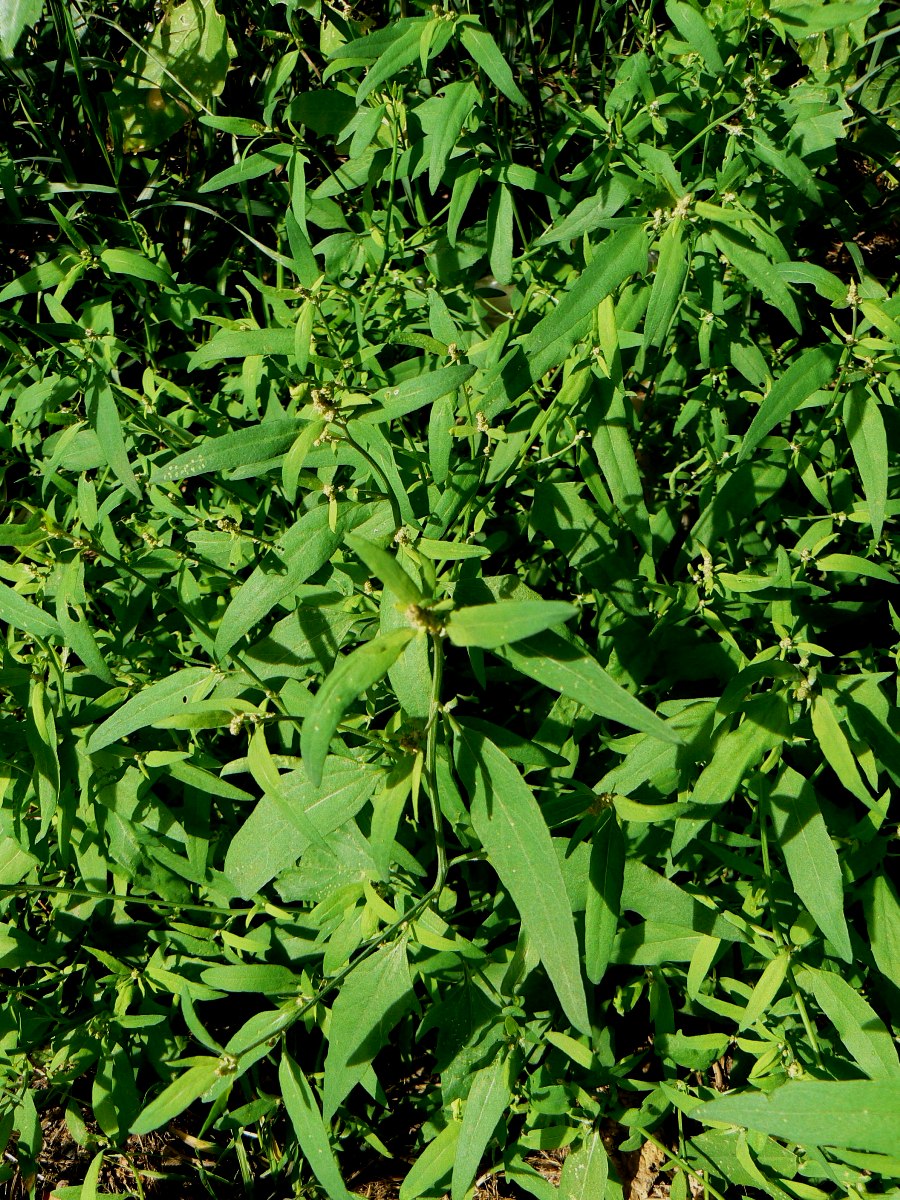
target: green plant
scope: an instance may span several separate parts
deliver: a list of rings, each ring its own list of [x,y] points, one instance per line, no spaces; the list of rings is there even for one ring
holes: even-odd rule
[[[34,1194],[41,1161],[41,1113],[57,1102],[92,1164],[73,1196],[152,1183],[139,1139],[178,1120],[210,1151],[193,1165],[198,1187],[276,1195],[318,1187],[334,1200],[403,1165],[399,1199],[467,1194],[492,1174],[542,1200],[556,1192],[538,1156],[556,1154],[564,1198],[634,1195],[624,1154],[650,1145],[670,1195],[878,1196],[898,1187],[900,908],[896,894],[897,662],[896,422],[900,304],[896,291],[896,16],[877,0],[541,5],[352,12],[317,1],[75,7],[12,5],[0,28],[7,143],[0,160],[11,269],[0,293],[4,521],[0,901],[2,1131],[9,1177]],[[103,1173],[120,1153],[132,1170],[123,1182]]]

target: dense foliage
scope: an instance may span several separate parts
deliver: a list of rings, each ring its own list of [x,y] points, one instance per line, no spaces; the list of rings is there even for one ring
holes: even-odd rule
[[[0,13],[4,279],[0,293],[0,619],[5,630],[0,678],[0,1173],[15,1196],[51,1194],[53,1114],[81,1157],[56,1196],[238,1194],[465,1198],[474,1189],[563,1200],[746,1195],[792,1200],[898,1195],[900,910],[897,894],[898,657],[900,297],[897,293],[900,13],[882,0],[749,0],[426,4],[184,0],[175,4],[9,0]],[[184,1140],[181,1166],[151,1153],[174,1128]]]

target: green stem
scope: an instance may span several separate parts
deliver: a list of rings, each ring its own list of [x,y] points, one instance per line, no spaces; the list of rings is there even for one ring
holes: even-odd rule
[[[0,895],[8,896],[23,895],[51,896],[55,895],[76,897],[107,902],[144,905],[151,907],[179,911],[196,911],[231,917],[236,917],[255,911],[251,909],[236,909],[219,907],[208,904],[167,901],[150,897],[120,895],[116,893],[95,891],[85,888],[52,886],[40,884],[19,884],[0,885]],[[305,913],[309,910],[299,910]]]
[[[436,768],[437,742],[441,707],[440,700],[443,672],[443,645],[439,635],[434,635],[431,640],[433,655],[432,687],[425,757],[426,777],[434,829],[437,858],[437,878],[432,890],[439,895],[446,881],[448,867],[446,847],[443,830],[443,819],[438,798]]]
[[[391,231],[398,161],[399,132],[397,114],[397,93],[392,90],[391,103],[392,150],[390,169],[389,186],[384,216],[384,249],[382,258],[373,277],[363,305],[361,320],[365,320],[387,266],[390,256]]]

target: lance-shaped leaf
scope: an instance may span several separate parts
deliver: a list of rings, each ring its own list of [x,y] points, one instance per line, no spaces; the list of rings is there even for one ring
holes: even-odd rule
[[[395,556],[382,547],[368,539],[356,534],[345,537],[346,542],[365,564],[399,600],[408,605],[422,603],[423,597],[418,587],[400,564]]]
[[[461,1122],[453,1118],[430,1143],[414,1163],[400,1187],[399,1200],[414,1200],[423,1195],[439,1195],[445,1190],[444,1185],[453,1168],[462,1128]]]
[[[214,684],[214,676],[208,667],[188,667],[175,672],[167,678],[145,688],[104,721],[93,733],[86,744],[88,752],[93,753],[163,718],[172,716],[191,700],[203,698]]]
[[[700,55],[711,73],[720,75],[724,70],[724,65],[719,48],[708,25],[700,13],[682,0],[667,0],[665,7],[668,16],[677,30]]]
[[[794,890],[822,931],[845,961],[852,962],[853,955],[843,907],[843,881],[836,850],[830,838],[813,789],[809,782],[790,767],[785,767],[779,775],[769,800],[771,814],[778,842],[783,854]]]
[[[329,1137],[315,1096],[304,1074],[287,1054],[283,1052],[279,1067],[279,1082],[284,1103],[294,1129],[301,1150],[317,1180],[331,1200],[350,1200],[350,1195],[343,1181],[331,1147]]]
[[[452,82],[444,88],[440,97],[440,112],[435,130],[427,140],[430,152],[429,167],[429,190],[433,196],[441,181],[445,168],[466,120],[479,98],[478,90],[472,82]]]
[[[310,783],[302,772],[296,771],[279,776],[280,790],[290,805],[290,810],[269,794],[262,798],[233,838],[227,852],[224,867],[225,874],[234,884],[240,896],[251,897],[283,870],[293,865],[309,847],[311,840],[302,830],[294,814],[301,810],[319,834],[318,841],[349,821],[363,806],[381,777],[381,772],[365,763],[333,756],[326,761],[322,782],[317,786]]]
[[[527,105],[526,98],[516,84],[510,68],[490,33],[482,29],[466,24],[460,38],[462,44],[485,75],[486,79],[493,83],[504,95],[514,103],[523,106]]]
[[[843,1082],[798,1080],[789,1082],[769,1093],[754,1091],[724,1096],[691,1109],[691,1118],[702,1122],[744,1126],[801,1145],[844,1147],[888,1154],[896,1153],[897,1131],[900,1127],[900,1086],[896,1082],[854,1081]]]
[[[663,343],[678,302],[688,267],[687,247],[683,226],[683,218],[677,217],[670,221],[660,240],[657,267],[652,286],[644,327],[643,348],[659,345]]]
[[[473,729],[463,728],[455,741],[456,766],[471,798],[471,820],[489,860],[520,913],[524,930],[539,955],[567,1017],[579,1031],[588,1032],[589,1024],[575,925],[564,882],[550,833],[535,797],[511,761],[497,746]]]
[[[391,1031],[413,1002],[413,994],[407,959],[406,940],[402,939],[391,945],[383,946],[353,969],[340,988],[331,1013],[324,1073],[323,1110],[324,1118],[329,1121],[343,1100],[361,1079],[375,1056],[387,1043]]]
[[[315,843],[328,854],[329,850],[327,843],[302,806],[293,804],[283,788],[281,777],[268,748],[264,727],[260,725],[256,729],[250,741],[247,758],[247,764],[255,780],[261,787],[265,795],[275,802],[285,819],[295,825],[298,831],[307,841]]]
[[[366,96],[381,84],[413,63],[419,56],[422,33],[428,22],[423,18],[397,28],[396,36],[370,68],[357,91],[356,98],[357,107],[361,106]]]
[[[416,632],[412,629],[398,629],[363,645],[346,657],[340,658],[319,689],[309,713],[304,720],[301,736],[301,751],[307,776],[317,786],[321,781],[323,768],[331,739],[347,707],[359,696],[384,676],[391,664],[395,661]]]
[[[196,1061],[144,1109],[130,1129],[132,1135],[141,1136],[158,1128],[177,1116],[215,1084],[223,1072],[220,1059],[209,1057]]]
[[[900,990],[900,899],[890,881],[882,875],[876,875],[871,884],[866,900],[866,922],[873,956],[882,974]]]
[[[880,539],[885,517],[888,483],[888,451],[886,430],[877,399],[871,391],[863,387],[854,386],[844,401],[843,419],[853,454],[862,482],[874,539]]]
[[[127,455],[122,425],[111,387],[104,376],[94,373],[87,394],[87,407],[90,420],[105,458],[116,477],[132,495],[139,498],[141,493]]]
[[[0,56],[5,57],[12,55],[18,41],[25,29],[34,25],[41,16],[44,6],[44,0],[7,0],[0,9]]]
[[[611,678],[601,665],[575,643],[549,630],[537,636],[494,650],[498,655],[523,674],[577,701],[596,714],[674,744],[681,741],[676,731]]]
[[[474,646],[492,649],[530,637],[574,617],[577,611],[572,605],[563,602],[534,600],[512,600],[457,609],[451,615],[446,626],[447,635],[454,644],[460,646]]]
[[[599,1130],[592,1130],[583,1140],[578,1148],[569,1153],[564,1161],[559,1183],[559,1200],[594,1200],[605,1195],[609,1169],[609,1161]]]
[[[396,385],[382,388],[371,397],[380,404],[380,408],[365,412],[355,418],[353,422],[374,423],[386,422],[406,415],[434,402],[440,398],[453,392],[475,373],[475,367],[467,364],[454,364],[404,381]]]
[[[796,975],[798,984],[813,995],[818,1005],[835,1028],[847,1052],[871,1079],[900,1081],[900,1060],[890,1032],[875,1011],[860,992],[835,972],[805,968]]]
[[[62,637],[62,631],[57,620],[4,583],[0,582],[0,620],[34,637],[47,637],[51,636]]]
[[[711,224],[712,236],[720,252],[735,267],[762,293],[768,303],[780,310],[799,333],[802,327],[799,312],[789,289],[769,258],[756,247],[749,237],[713,220]]]
[[[620,284],[631,275],[646,269],[647,239],[642,227],[620,229],[612,234],[596,249],[593,259],[569,291],[563,295],[558,305],[536,325],[523,341],[523,349],[528,358],[531,378],[536,379],[563,359],[576,338],[581,322]]]
[[[856,760],[846,735],[827,694],[823,691],[814,696],[811,711],[813,733],[825,758],[849,792],[865,804],[871,807],[872,799],[859,771]]]
[[[592,836],[588,875],[588,886],[585,913],[585,956],[586,974],[592,983],[599,984],[609,963],[621,908],[625,855],[624,839],[613,809],[607,809],[602,815]]]
[[[513,1062],[511,1056],[505,1055],[497,1058],[488,1066],[475,1073],[466,1101],[455,1160],[452,1168],[451,1200],[463,1200],[474,1179],[486,1149],[498,1123],[509,1105],[511,1096]]]
[[[295,330],[291,328],[275,328],[242,330],[220,329],[211,340],[193,352],[189,361],[189,370],[231,358],[244,358],[271,354],[289,356],[293,355],[295,342]]]
[[[306,580],[325,564],[340,543],[343,533],[343,522],[347,514],[341,510],[334,530],[330,523],[329,504],[320,504],[307,512],[281,538],[278,551],[285,570],[257,567],[234,594],[222,618],[215,640],[215,652],[220,659],[228,654],[237,641],[267,615],[279,602],[288,597]]]
[[[298,418],[279,418],[217,437],[203,439],[197,445],[154,470],[151,475],[151,483],[176,482],[202,474],[213,473],[267,460],[288,451],[306,423]]]
[[[737,459],[738,463],[747,458],[774,427],[788,416],[816,391],[825,387],[832,377],[840,355],[840,349],[831,345],[822,345],[806,351],[778,378],[760,406],[745,436]]]

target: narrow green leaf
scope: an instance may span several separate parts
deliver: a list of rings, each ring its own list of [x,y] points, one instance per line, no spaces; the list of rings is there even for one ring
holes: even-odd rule
[[[364,563],[400,601],[407,605],[418,605],[422,603],[423,597],[417,586],[398,561],[396,557],[370,540],[358,535],[346,535],[345,541]]]
[[[201,194],[214,192],[235,184],[247,182],[271,173],[280,167],[284,166],[289,148],[279,146],[266,149],[242,158],[238,163],[215,174],[205,181],[197,190]]]
[[[401,1185],[399,1193],[399,1200],[414,1200],[425,1193],[440,1194],[444,1189],[445,1182],[453,1169],[457,1148],[461,1133],[462,1123],[458,1120],[452,1119],[441,1132],[432,1140],[413,1165]]]
[[[868,508],[873,537],[877,540],[881,538],[886,510],[888,483],[888,451],[886,430],[877,399],[868,388],[854,386],[844,400],[843,418],[855,462],[859,471]]]
[[[268,328],[243,330],[221,329],[207,342],[192,353],[188,365],[189,371],[227,359],[269,355],[291,356],[294,350],[295,334],[294,328]]]
[[[873,1080],[900,1080],[900,1060],[890,1032],[870,1005],[858,991],[836,973],[804,967],[796,976],[799,985],[813,994],[817,1003],[837,1032],[846,1050],[866,1074]]]
[[[720,51],[709,26],[700,12],[681,0],[666,0],[666,12],[675,27],[688,44],[699,52],[711,73],[718,75],[724,71],[725,67]]]
[[[527,105],[526,98],[516,84],[511,70],[490,33],[482,29],[466,24],[460,38],[463,46],[491,83],[511,101],[523,107]]]
[[[619,722],[629,728],[644,731],[667,742],[679,744],[679,735],[634,696],[616,683],[592,657],[556,633],[546,632],[536,637],[496,649],[497,654],[523,674],[577,701],[598,715]]]
[[[301,418],[279,418],[213,438],[204,439],[191,449],[152,471],[151,483],[177,482],[203,474],[229,470],[249,464],[265,461],[289,450],[299,433],[310,427]]]
[[[752,1026],[766,1014],[784,983],[790,963],[790,953],[784,952],[770,960],[754,985],[738,1027],[738,1032],[742,1032]]]
[[[702,820],[731,800],[743,780],[769,751],[780,746],[789,732],[789,715],[784,697],[780,693],[772,692],[753,696],[744,706],[744,717],[740,724],[718,740],[712,758],[703,769],[694,786],[690,799],[689,815]],[[675,854],[687,842],[676,838],[672,848]]]
[[[307,298],[301,307],[295,327],[294,359],[300,376],[307,374],[311,351],[311,342],[316,311],[313,302]]]
[[[284,458],[282,465],[282,485],[288,504],[295,504],[300,474],[307,457],[311,451],[315,442],[325,429],[325,422],[321,420],[314,420],[307,423],[296,437]],[[263,461],[271,455],[265,454],[261,458],[250,461]]]
[[[216,1083],[221,1073],[220,1059],[208,1057],[198,1061],[174,1081],[144,1109],[132,1126],[130,1131],[133,1136],[144,1136],[175,1118]]]
[[[169,272],[151,261],[143,255],[132,250],[112,248],[101,251],[100,259],[111,273],[139,279],[170,287],[175,285]]]
[[[34,856],[21,848],[13,838],[4,836],[0,840],[0,886],[9,886],[17,883],[29,873],[39,860]]]
[[[87,744],[88,753],[94,753],[162,718],[172,716],[191,700],[203,698],[213,686],[214,676],[208,667],[189,667],[180,669],[167,678],[150,685],[134,696],[95,729]]]
[[[891,571],[858,555],[839,553],[835,553],[822,556],[816,559],[815,564],[818,569],[825,572],[834,572],[877,579],[887,583],[895,584],[899,581]]]
[[[453,439],[451,431],[455,418],[455,406],[448,396],[438,398],[433,405],[429,414],[428,441],[429,466],[435,483],[441,488],[445,485],[448,478]]]
[[[56,603],[56,616],[66,645],[73,649],[87,669],[108,684],[114,685],[115,681],[101,653],[81,605],[76,604],[60,589],[57,594]],[[75,614],[74,619],[70,612],[70,607]]]
[[[831,345],[822,345],[803,352],[774,384],[760,406],[743,440],[737,461],[739,463],[748,457],[773,428],[787,417],[816,391],[825,387],[831,379],[840,356],[839,348]]]
[[[864,783],[846,735],[838,720],[828,696],[824,692],[814,695],[811,711],[813,733],[825,758],[847,790],[869,807],[873,803],[868,789]]]
[[[305,1075],[284,1051],[279,1064],[279,1082],[284,1103],[302,1152],[317,1180],[331,1200],[350,1200],[350,1194],[345,1186],[332,1150],[327,1130],[322,1118],[318,1103]]]
[[[341,511],[335,528],[331,529],[329,505],[322,503],[307,511],[280,539],[278,552],[284,567],[283,571],[258,566],[233,595],[222,617],[215,639],[215,651],[218,658],[224,658],[241,638],[329,560],[343,537],[343,515]]]
[[[607,809],[602,815],[592,836],[588,876],[588,886],[585,913],[585,964],[587,977],[594,985],[599,984],[608,966],[620,914],[625,858],[625,843],[613,809]]]
[[[489,557],[491,552],[487,547],[464,542],[454,542],[422,538],[415,543],[415,551],[434,561],[459,561],[468,559]]]
[[[577,1149],[571,1150],[564,1161],[559,1183],[559,1200],[597,1200],[605,1195],[609,1169],[609,1161],[600,1131],[595,1129],[589,1132],[582,1140]]]
[[[104,1151],[99,1151],[93,1157],[87,1169],[84,1180],[81,1186],[79,1200],[96,1200],[99,1195],[98,1188],[100,1171],[104,1160]]]
[[[712,907],[702,903],[687,891],[637,859],[629,858],[625,861],[621,899],[621,909],[636,912],[650,921],[660,924],[668,924],[708,936],[734,941],[744,940],[744,934]]]
[[[843,908],[843,881],[836,851],[826,828],[814,791],[809,782],[791,768],[785,766],[777,780],[769,801],[774,828],[795,891],[822,931],[845,961],[853,962],[853,954]]]
[[[622,389],[610,387],[606,379],[598,379],[599,390],[605,401],[605,405],[598,403],[589,407],[586,424],[592,434],[592,446],[615,505],[645,553],[652,556],[653,546],[649,516],[644,497],[644,485],[631,441],[626,405],[631,406]]]
[[[0,303],[5,303],[12,299],[53,288],[65,279],[68,272],[74,265],[76,260],[64,254],[58,259],[37,265],[7,284],[0,292]],[[4,8],[0,6],[0,15]]]
[[[282,871],[296,863],[312,843],[294,816],[300,810],[317,831],[316,843],[352,819],[370,797],[382,773],[376,769],[352,759],[330,757],[326,761],[321,784],[315,787],[306,778],[303,771],[295,771],[279,776],[280,790],[293,811],[289,812],[273,797],[264,795],[232,839],[225,858],[224,871],[242,897],[251,897]]]
[[[258,993],[266,995],[278,995],[296,993],[300,982],[299,978],[290,968],[274,964],[239,964],[207,967],[201,974],[202,981],[212,988],[228,993]]]
[[[429,190],[433,196],[442,179],[447,163],[467,119],[479,97],[477,88],[470,82],[455,82],[449,84],[442,90],[440,114],[436,129],[429,139]]]
[[[866,901],[866,920],[872,952],[881,973],[900,989],[900,900],[892,883],[883,874],[877,874],[872,882]]]
[[[122,426],[112,389],[104,376],[96,371],[92,376],[86,399],[89,418],[104,456],[116,477],[134,497],[140,497],[141,493],[127,454]]]
[[[845,1147],[890,1154],[896,1152],[897,1130],[900,1126],[900,1082],[841,1081],[789,1081],[770,1093],[756,1091],[727,1095],[693,1108],[690,1117],[701,1122],[744,1126],[800,1145]]]
[[[43,12],[44,0],[6,0],[0,7],[0,57],[11,57],[23,32],[35,24]]]
[[[799,3],[794,0],[777,0],[769,6],[772,16],[785,25],[795,37],[811,37],[818,33],[844,28],[854,22],[865,21],[877,12],[880,6],[879,0],[831,0],[825,3]]]
[[[749,280],[751,284],[761,292],[766,301],[785,315],[797,332],[801,332],[801,319],[795,302],[784,280],[768,257],[759,251],[749,238],[731,228],[713,221],[711,225],[712,236],[720,253]]]
[[[512,1057],[503,1054],[487,1066],[475,1072],[466,1101],[455,1159],[452,1166],[451,1200],[463,1200],[474,1179],[497,1125],[510,1103],[512,1084]]]
[[[455,364],[405,380],[397,385],[380,389],[371,397],[382,406],[375,410],[368,411],[355,418],[353,422],[376,423],[386,422],[406,415],[434,402],[444,396],[456,391],[475,372],[475,367],[467,364]]]
[[[264,726],[260,725],[255,729],[248,748],[247,765],[252,775],[263,791],[264,796],[271,798],[282,811],[286,818],[296,826],[300,834],[311,843],[316,843],[327,855],[329,851],[327,843],[302,807],[295,806],[284,791],[280,774],[268,748]]]
[[[301,751],[307,776],[317,786],[321,781],[323,767],[332,737],[347,707],[370,687],[384,676],[390,666],[415,634],[414,629],[399,629],[365,644],[347,656],[340,658],[317,692],[311,709],[304,721],[301,733]]]
[[[540,957],[567,1017],[580,1032],[588,1032],[589,1026],[574,920],[549,830],[533,794],[509,759],[492,742],[470,729],[462,729],[455,741],[457,768],[471,798],[471,820],[491,864],[519,911],[525,931]]]
[[[597,191],[579,203],[561,219],[542,234],[535,244],[539,246],[575,239],[598,228],[617,213],[634,194],[634,183],[632,179],[613,170],[600,181]]]
[[[500,184],[494,191],[488,206],[487,225],[490,268],[497,283],[502,287],[511,281],[513,273],[513,202],[511,190]]]
[[[678,303],[688,268],[688,260],[683,218],[677,217],[669,222],[659,242],[659,255],[644,324],[643,348],[661,345],[665,338]]]
[[[456,248],[458,230],[473,193],[479,181],[482,177],[482,173],[476,166],[458,173],[453,183],[447,223],[447,238],[450,246]]]
[[[535,600],[511,601],[461,608],[452,612],[446,626],[446,631],[450,641],[459,646],[475,646],[492,649],[525,639],[573,618],[578,612],[572,605],[562,602]]]
[[[62,637],[62,631],[57,620],[4,583],[0,582],[0,620],[34,637]]]
[[[631,275],[645,271],[647,261],[647,239],[642,227],[633,227],[615,231],[597,248],[591,261],[570,290],[563,295],[559,303],[523,340],[523,350],[530,360],[532,378],[538,377],[562,360],[572,342],[566,343],[567,336],[573,335],[580,322],[592,312],[606,296]],[[562,347],[562,353],[557,357],[558,347]]]
[[[387,1043],[391,1031],[413,1002],[413,994],[407,959],[406,940],[402,939],[392,944],[381,947],[352,970],[341,987],[332,1009],[328,1035],[328,1049],[324,1070],[323,1114],[326,1121],[331,1119],[344,1099],[361,1079],[375,1056]]]
[[[399,30],[397,35],[369,69],[356,94],[356,102],[358,109],[367,96],[380,85],[416,61],[419,56],[420,42],[423,31],[428,22],[424,17]]]

